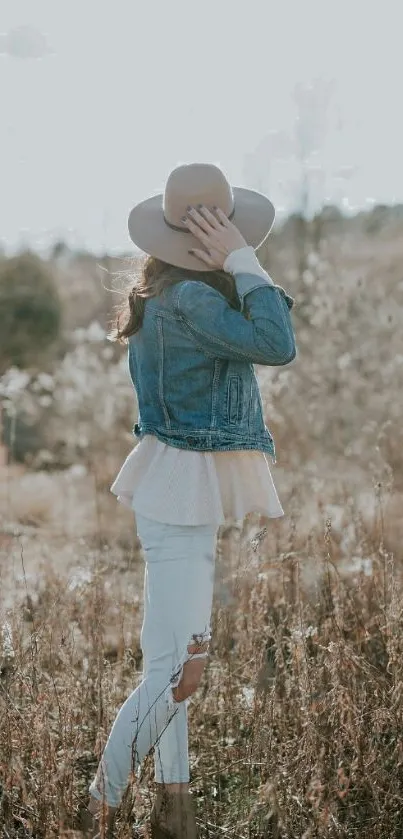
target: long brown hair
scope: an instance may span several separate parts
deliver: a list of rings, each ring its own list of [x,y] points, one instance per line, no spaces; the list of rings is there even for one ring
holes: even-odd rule
[[[239,310],[240,303],[233,276],[221,270],[201,272],[197,272],[175,267],[170,264],[152,256],[147,256],[138,276],[132,273],[124,275],[130,279],[127,290],[128,295],[123,305],[117,307],[109,336],[110,340],[122,343],[127,343],[129,337],[135,334],[142,326],[147,298],[159,296],[164,289],[184,279],[193,280],[200,280],[215,288],[225,296],[232,307]]]

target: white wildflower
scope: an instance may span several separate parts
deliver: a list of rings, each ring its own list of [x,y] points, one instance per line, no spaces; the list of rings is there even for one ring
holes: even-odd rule
[[[30,376],[27,372],[15,367],[11,367],[3,376],[0,382],[0,393],[10,399],[24,391],[30,381]]]
[[[40,389],[44,391],[53,392],[55,385],[54,377],[44,372],[42,372],[37,375],[36,381],[33,385],[33,389]]]
[[[307,261],[307,263],[310,268],[315,267],[317,266],[320,260],[320,258],[317,252],[313,251],[308,254]]]
[[[307,269],[303,272],[302,277],[303,281],[305,285],[309,286],[313,285],[315,281],[315,277],[313,273],[313,272],[308,269]]]
[[[105,330],[101,326],[98,321],[93,321],[88,328],[86,332],[86,336],[88,341],[93,342],[97,342],[105,340],[106,334]]]
[[[14,658],[15,654],[13,644],[12,630],[9,622],[6,620],[2,626],[2,649],[3,657],[6,659]]]
[[[351,361],[351,353],[347,352],[346,352],[338,358],[337,363],[339,370],[343,370],[347,368],[350,365]]]
[[[72,477],[73,478],[78,478],[83,477],[87,474],[87,470],[84,464],[75,463],[67,471],[68,475]]]
[[[243,687],[241,692],[241,696],[243,699],[245,705],[249,708],[253,706],[254,699],[255,693],[255,689],[251,687],[245,687],[247,686]]]

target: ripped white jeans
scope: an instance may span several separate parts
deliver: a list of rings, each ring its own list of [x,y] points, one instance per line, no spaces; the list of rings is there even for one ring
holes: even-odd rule
[[[217,531],[217,525],[177,525],[161,523],[136,514],[137,532],[142,545],[145,563],[144,592],[144,616],[141,634],[141,646],[143,654],[143,678],[139,685],[124,702],[114,721],[95,776],[89,787],[90,794],[99,800],[104,799],[111,806],[118,806],[127,786],[130,774],[137,771],[148,752],[154,746],[155,780],[159,783],[176,783],[189,781],[187,710],[188,699],[177,703],[171,690],[180,683],[184,663],[195,658],[206,657],[207,652],[190,655],[188,647],[202,644],[210,639],[210,625],[214,580]]]

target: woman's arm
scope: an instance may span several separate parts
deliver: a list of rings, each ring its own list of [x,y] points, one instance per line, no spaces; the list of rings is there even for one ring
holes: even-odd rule
[[[204,282],[190,280],[179,284],[176,296],[176,310],[187,332],[204,352],[212,357],[240,360],[269,366],[286,365],[296,357],[295,339],[290,313],[293,301],[281,287],[277,287],[261,266],[240,232],[219,208],[214,208],[215,214],[200,204],[198,210],[193,207],[188,208],[188,215],[182,218],[183,224],[204,246],[206,250],[194,249],[190,251],[211,268],[222,268],[234,273],[235,283],[241,304],[241,312],[235,311],[221,293]],[[239,265],[240,251],[244,252],[242,258],[245,264]],[[247,249],[249,253],[249,266],[245,265]],[[237,260],[239,269],[234,266]]]
[[[281,287],[274,285],[271,278],[247,272],[236,272],[235,283],[241,301],[242,311],[238,312],[231,307],[226,299],[220,292],[201,281],[192,280],[179,283],[176,300],[176,310],[187,332],[208,356],[221,358],[248,361],[252,363],[271,366],[285,365],[291,362],[296,356],[295,338],[290,313],[293,301]]]

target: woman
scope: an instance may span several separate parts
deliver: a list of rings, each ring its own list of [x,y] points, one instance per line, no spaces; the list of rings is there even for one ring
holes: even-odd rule
[[[118,318],[116,337],[128,343],[129,369],[138,400],[139,416],[133,432],[141,441],[129,455],[111,489],[120,501],[133,509],[145,559],[144,616],[141,637],[144,670],[141,684],[131,693],[117,714],[90,790],[88,836],[98,836],[100,813],[104,812],[110,829],[131,773],[137,771],[146,754],[154,747],[156,799],[151,816],[153,837],[196,837],[196,826],[188,785],[187,703],[200,682],[208,653],[217,527],[229,520],[240,520],[254,510],[275,518],[284,514],[273,483],[266,455],[275,461],[274,441],[264,422],[260,394],[253,364],[286,365],[296,357],[296,347],[290,312],[294,300],[272,281],[256,259],[255,251],[268,236],[274,220],[274,207],[267,197],[253,191],[230,186],[220,168],[205,163],[178,166],[168,178],[164,192],[135,206],[128,219],[131,240],[149,255],[141,278],[130,291],[126,318]]]

